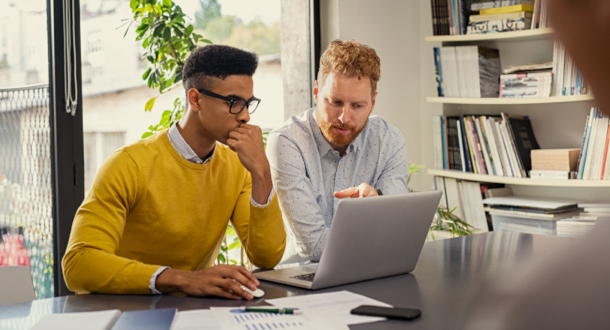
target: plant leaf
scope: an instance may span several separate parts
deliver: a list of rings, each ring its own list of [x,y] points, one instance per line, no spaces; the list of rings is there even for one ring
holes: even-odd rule
[[[146,104],[145,107],[145,111],[151,111],[153,106],[155,102],[157,97],[155,97],[151,98]]]

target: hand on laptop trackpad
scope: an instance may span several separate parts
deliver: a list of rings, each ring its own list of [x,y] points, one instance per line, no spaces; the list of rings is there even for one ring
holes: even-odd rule
[[[257,288],[255,291],[253,291],[244,286],[241,286],[242,289],[247,292],[253,295],[253,297],[258,298],[264,297],[265,293],[263,290]]]

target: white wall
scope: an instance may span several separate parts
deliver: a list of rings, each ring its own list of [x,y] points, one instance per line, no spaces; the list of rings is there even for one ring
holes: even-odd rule
[[[421,64],[422,54],[420,50],[423,39],[421,32],[421,17],[420,2],[429,5],[428,1],[412,0],[382,0],[378,1],[362,0],[329,0],[322,3],[322,47],[324,51],[329,42],[335,39],[347,40],[354,39],[375,49],[381,60],[381,78],[378,84],[378,94],[374,114],[379,115],[401,130],[406,139],[409,161],[419,164],[426,162],[422,153],[422,140],[424,132],[429,130],[431,124],[422,125],[422,80]],[[430,184],[422,185],[422,175],[415,175],[411,182],[411,187],[417,190],[430,189]]]

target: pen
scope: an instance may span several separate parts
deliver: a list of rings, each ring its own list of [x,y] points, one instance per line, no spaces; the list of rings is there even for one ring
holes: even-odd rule
[[[245,307],[241,307],[240,309],[246,312],[260,312],[265,313],[286,314],[301,314],[303,313],[297,309],[299,308],[267,308]]]

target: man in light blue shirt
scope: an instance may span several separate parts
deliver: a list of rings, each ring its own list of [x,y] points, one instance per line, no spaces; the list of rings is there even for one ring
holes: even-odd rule
[[[316,106],[299,116],[293,117],[269,134],[267,152],[271,167],[273,183],[278,195],[288,234],[286,249],[283,262],[319,261],[325,245],[333,216],[340,199],[407,193],[407,181],[408,169],[405,140],[399,130],[378,116],[371,116],[377,95],[376,86],[380,76],[380,60],[372,48],[353,41],[344,42],[337,40],[332,42],[321,58],[320,69],[313,93]]]

